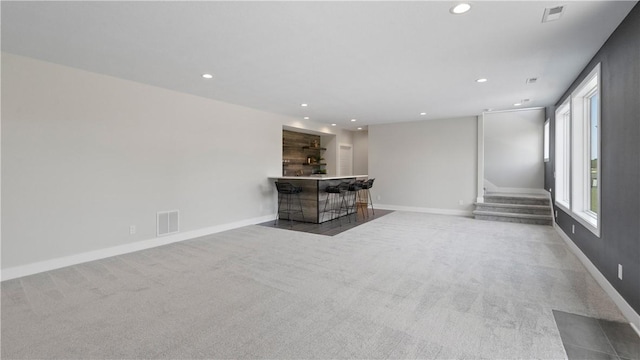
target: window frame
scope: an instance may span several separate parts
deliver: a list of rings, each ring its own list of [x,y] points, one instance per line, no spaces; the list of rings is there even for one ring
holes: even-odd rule
[[[601,130],[601,103],[600,64],[597,64],[572,93],[571,97],[572,111],[572,139],[573,143],[572,150],[572,216],[597,236],[600,236],[601,182],[601,141],[600,130],[597,137],[598,162],[597,179],[597,212],[591,211],[590,205],[591,188],[590,184],[591,176],[590,170],[591,136],[591,122],[589,117],[590,111],[588,98],[595,93],[598,93],[597,118],[597,128]]]
[[[555,126],[555,171],[554,175],[555,179],[555,199],[557,205],[567,212],[571,212],[571,104],[568,98],[562,105],[557,108],[555,116],[556,121]]]
[[[544,124],[543,133],[543,161],[545,162],[549,162],[550,160],[550,119],[547,119]]]
[[[601,142],[602,104],[601,67],[598,63],[556,111],[556,151],[555,162],[556,174],[556,204],[591,232],[600,238],[601,224],[601,161]],[[596,199],[597,203],[595,212],[591,210],[592,190],[591,156],[592,150],[592,120],[591,103],[592,96],[597,94],[597,121],[596,125],[597,133],[596,141],[597,151],[597,173],[595,178],[597,186]],[[567,186],[570,193],[566,194]]]

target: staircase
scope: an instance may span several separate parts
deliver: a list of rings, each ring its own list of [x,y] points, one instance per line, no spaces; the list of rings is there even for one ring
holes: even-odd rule
[[[553,225],[553,211],[551,205],[549,196],[540,194],[493,193],[490,192],[484,195],[484,203],[475,203],[477,209],[473,212],[475,219],[508,222],[543,225]]]

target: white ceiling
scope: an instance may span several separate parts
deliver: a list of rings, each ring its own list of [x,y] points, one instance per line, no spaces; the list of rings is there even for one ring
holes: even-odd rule
[[[523,99],[530,99],[526,107],[548,106],[554,104],[637,1],[472,1],[472,11],[462,15],[451,15],[449,9],[458,2],[448,1],[414,2],[266,2],[2,2],[2,50],[9,52],[183,92],[301,118],[307,116],[318,122],[339,124],[349,128],[374,124],[479,115],[485,109],[504,110]],[[560,20],[542,24],[543,9],[566,4],[566,11]],[[214,80],[204,80],[202,73],[214,73]],[[525,84],[528,77],[538,77],[537,84]],[[488,78],[488,82],[481,84],[474,82],[479,78]]]

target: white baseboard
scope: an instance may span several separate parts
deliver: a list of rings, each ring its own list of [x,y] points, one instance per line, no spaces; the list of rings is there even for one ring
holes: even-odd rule
[[[445,215],[464,216],[469,217],[473,217],[473,212],[465,210],[443,209],[434,208],[414,207],[393,205],[381,204],[375,204],[375,207],[380,209],[400,211],[407,211],[425,213]]]
[[[574,253],[598,283],[614,302],[633,327],[640,337],[640,316],[626,301],[580,249],[560,227],[554,222],[554,227],[573,253]]]
[[[1,272],[1,279],[3,281],[61,268],[87,262],[124,254],[178,242],[192,239],[237,228],[264,222],[275,219],[276,213],[268,215],[209,227],[146,240],[136,242],[68,256],[62,257],[4,269]]]

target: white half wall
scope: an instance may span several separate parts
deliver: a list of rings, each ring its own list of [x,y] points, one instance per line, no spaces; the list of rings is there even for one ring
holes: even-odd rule
[[[477,167],[477,117],[467,117],[463,118],[434,120],[383,125],[369,125],[369,175],[376,178],[372,192],[374,202],[396,208],[402,207],[435,212],[462,214],[471,214],[476,197]]]
[[[2,269],[22,267],[55,259],[82,259],[84,254],[112,248],[124,249],[136,242],[152,244],[149,240],[156,238],[156,211],[180,210],[180,232],[195,234],[207,229],[224,229],[229,224],[246,224],[247,219],[263,219],[275,214],[275,189],[267,177],[281,174],[282,126],[287,125],[327,132],[341,130],[311,122],[299,123],[292,118],[71,68],[24,57],[2,53]],[[135,234],[130,234],[130,226],[136,226]]]
[[[524,109],[515,111],[493,112],[484,113],[484,178],[499,187],[506,188],[542,189],[544,185],[543,132],[545,119],[543,107],[535,109]]]

